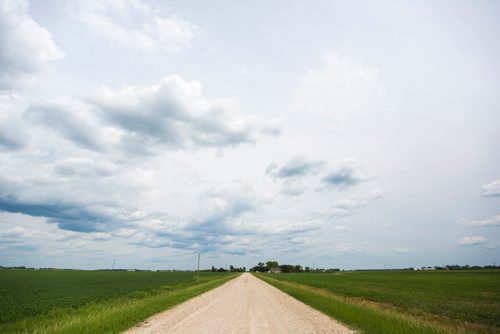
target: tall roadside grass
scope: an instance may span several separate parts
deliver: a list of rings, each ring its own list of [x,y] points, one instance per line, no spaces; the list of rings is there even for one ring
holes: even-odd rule
[[[216,278],[203,278],[199,281],[170,286],[146,292],[142,291],[132,293],[118,298],[96,303],[91,303],[79,308],[65,308],[57,309],[43,315],[27,318],[2,328],[2,333],[97,333],[119,333],[139,323],[148,317],[214,288],[236,277],[238,275],[227,275]]]
[[[390,304],[376,303],[358,298],[339,296],[325,289],[317,288],[295,283],[278,280],[266,275],[258,274],[257,277],[276,287],[295,298],[307,304],[336,319],[350,327],[363,333],[386,334],[431,334],[466,333],[500,333],[497,329],[485,326],[455,321],[443,318],[421,317],[406,313]]]

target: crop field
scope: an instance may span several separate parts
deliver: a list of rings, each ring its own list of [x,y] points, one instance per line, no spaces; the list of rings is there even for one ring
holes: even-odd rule
[[[221,284],[234,277],[234,275],[214,273],[200,273],[200,280],[196,280],[196,274],[191,272],[145,272],[107,271],[19,270],[0,270],[0,332],[63,332],[68,333],[93,332],[118,332],[129,327],[153,314]]]
[[[318,273],[274,274],[257,275],[261,278],[291,295],[349,325],[366,333],[500,333],[500,271],[496,270],[473,271],[382,271]]]

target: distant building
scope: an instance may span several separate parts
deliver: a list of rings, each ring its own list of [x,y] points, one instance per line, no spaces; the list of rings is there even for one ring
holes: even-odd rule
[[[280,273],[282,272],[280,267],[273,267],[271,268],[270,268],[268,272],[271,273]]]
[[[434,267],[422,267],[421,270],[436,270],[436,268]]]

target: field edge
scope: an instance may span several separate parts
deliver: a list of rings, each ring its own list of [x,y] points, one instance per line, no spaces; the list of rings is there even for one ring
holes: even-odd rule
[[[450,333],[500,333],[494,328],[475,324],[460,322],[460,323],[447,319],[443,322],[430,319],[424,319],[411,314],[400,312],[394,307],[384,304],[361,299],[337,295],[328,290],[292,282],[278,280],[264,274],[253,274],[258,278],[270,284],[284,292],[355,330],[362,333],[378,333],[382,334],[399,333],[445,334]]]
[[[58,309],[49,313],[24,319],[1,328],[2,333],[108,333],[120,333],[139,324],[155,314],[162,312],[199,295],[222,285],[240,275],[232,274],[227,276],[181,284],[174,286],[169,286],[147,293],[134,295],[132,294],[98,303],[93,303],[77,308]]]

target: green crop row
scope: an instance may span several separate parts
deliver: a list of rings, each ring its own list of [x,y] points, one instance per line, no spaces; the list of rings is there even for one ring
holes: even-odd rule
[[[379,271],[377,272],[356,272],[297,274],[257,275],[261,278],[297,298],[355,328],[370,333],[500,333],[500,271],[452,272],[397,272]]]
[[[7,271],[0,271],[0,305],[1,313],[0,332],[5,333],[116,333],[124,330],[143,320],[151,315],[213,288],[235,277],[235,275],[203,273],[198,281],[193,273],[179,272],[109,272],[87,271],[49,271],[45,272],[27,271]]]

